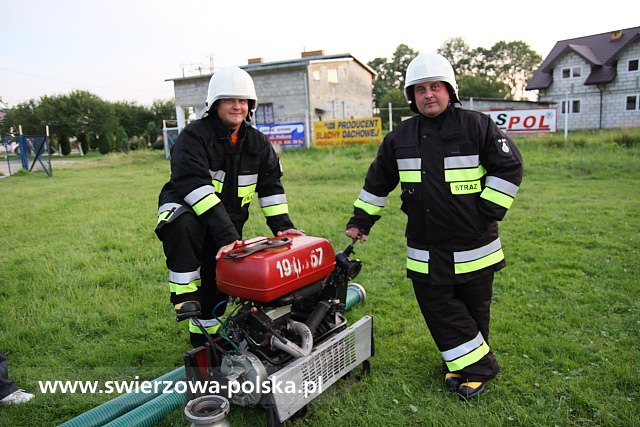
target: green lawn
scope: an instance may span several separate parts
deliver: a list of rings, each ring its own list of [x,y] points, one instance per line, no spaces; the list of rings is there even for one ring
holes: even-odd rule
[[[525,176],[518,197],[500,228],[508,266],[495,277],[491,345],[504,370],[477,402],[463,403],[444,389],[439,373],[441,362],[404,273],[404,216],[399,210],[399,193],[392,193],[385,214],[373,230],[367,243],[355,248],[364,265],[357,282],[366,287],[368,300],[346,314],[351,324],[365,314],[373,315],[376,355],[371,359],[372,373],[361,381],[340,381],[311,403],[308,418],[289,423],[294,426],[510,426],[632,426],[640,420],[640,295],[637,276],[640,271],[640,146],[613,143],[608,133],[571,136],[568,145],[554,137],[534,137],[517,140],[525,160]],[[41,394],[38,380],[116,380],[153,379],[180,366],[184,352],[190,348],[185,324],[176,324],[170,304],[161,244],[153,234],[157,196],[170,171],[161,151],[125,155],[91,156],[75,167],[57,168],[53,159],[53,176],[20,174],[0,180],[0,349],[8,356],[10,373],[19,386],[37,394],[33,404],[0,408],[0,426],[56,426],[116,396],[99,394]],[[281,155],[292,220],[308,234],[327,237],[338,251],[348,245],[343,230],[376,147],[364,146],[331,150],[287,151]],[[262,410],[233,406],[228,418],[234,427],[263,424]],[[244,237],[269,234],[255,205]],[[188,426],[179,409],[160,422],[159,426]]]

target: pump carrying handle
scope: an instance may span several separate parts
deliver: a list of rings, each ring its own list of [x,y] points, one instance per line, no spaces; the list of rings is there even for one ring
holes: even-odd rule
[[[355,253],[354,247],[357,241],[361,241],[362,235],[361,233],[358,233],[357,237],[353,239],[352,240],[352,241],[343,252],[347,257]]]
[[[236,259],[240,259],[250,255],[257,252],[267,249],[283,246],[288,244],[293,240],[289,237],[281,237],[277,238],[268,240],[258,243],[254,245],[242,247],[231,251],[223,257],[225,258]]]

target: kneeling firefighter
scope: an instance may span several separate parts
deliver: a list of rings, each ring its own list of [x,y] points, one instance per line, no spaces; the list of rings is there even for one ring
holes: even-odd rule
[[[295,229],[288,215],[287,199],[280,179],[282,175],[279,159],[267,137],[249,124],[258,102],[253,81],[247,72],[237,67],[229,67],[216,72],[210,79],[206,103],[206,111],[202,118],[189,123],[181,132],[171,151],[171,176],[159,194],[158,222],[155,231],[162,243],[169,275],[170,300],[178,314],[202,312],[197,318],[211,335],[219,328],[219,319],[225,312],[227,295],[216,289],[216,260],[224,253],[231,250],[242,237],[242,229],[249,216],[249,205],[256,193],[268,226],[275,235],[304,233]],[[190,321],[191,343],[194,347],[204,344],[205,340],[201,330]]]
[[[445,384],[463,399],[475,398],[485,390],[486,383],[498,374],[500,367],[489,345],[489,324],[494,272],[506,266],[498,232],[498,221],[502,220],[514,200],[522,179],[523,169],[522,156],[514,143],[486,114],[455,107],[460,102],[454,71],[450,63],[440,54],[420,54],[408,65],[405,82],[405,95],[416,116],[402,122],[385,137],[367,173],[363,188],[354,204],[354,214],[347,224],[346,235],[365,240],[375,222],[381,217],[389,193],[400,183],[402,210],[407,216],[406,236],[407,240],[406,266],[408,278],[412,280],[417,301],[432,336],[442,356]]]

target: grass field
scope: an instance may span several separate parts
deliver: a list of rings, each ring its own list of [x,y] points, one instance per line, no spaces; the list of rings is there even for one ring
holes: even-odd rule
[[[366,288],[368,300],[346,314],[351,324],[367,313],[374,317],[375,349],[371,374],[360,381],[340,381],[311,403],[308,418],[287,424],[294,426],[633,426],[640,420],[640,293],[638,283],[640,268],[640,145],[611,142],[617,137],[601,133],[572,135],[568,143],[547,136],[517,140],[525,160],[525,177],[517,199],[500,228],[508,266],[495,277],[491,345],[504,370],[479,400],[464,404],[444,389],[439,373],[441,362],[404,273],[404,216],[399,210],[399,193],[392,194],[385,215],[373,229],[368,242],[355,248],[364,265],[357,281]],[[94,381],[152,379],[181,366],[183,354],[189,347],[185,324],[176,324],[169,301],[162,246],[153,233],[157,195],[170,170],[162,152],[135,152],[128,155],[89,156],[73,167],[57,168],[54,158],[52,179],[42,174],[20,174],[0,180],[0,349],[9,358],[9,372],[19,386],[37,394],[32,404],[0,408],[0,426],[55,426],[116,396],[99,394],[42,394],[37,381],[52,380]],[[281,155],[292,220],[310,235],[327,237],[338,251],[348,245],[343,230],[376,147],[364,146],[332,150],[288,151]],[[228,418],[234,427],[262,425],[264,413],[257,409],[233,407]],[[244,236],[269,235],[263,219],[255,205]],[[180,410],[169,415],[159,426],[188,426]]]

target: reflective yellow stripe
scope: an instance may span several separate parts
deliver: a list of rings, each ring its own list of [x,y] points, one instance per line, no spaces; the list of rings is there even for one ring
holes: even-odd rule
[[[423,249],[419,249],[407,246],[407,255],[406,268],[409,270],[424,274],[429,274],[429,264],[430,254],[428,250]]]
[[[505,209],[509,209],[514,200],[514,198],[492,189],[487,187],[483,191],[480,197],[496,204],[505,208]]]
[[[223,189],[223,182],[212,180],[212,184],[218,194],[221,194]]]
[[[489,266],[497,263],[504,259],[504,255],[502,249],[501,249],[491,254],[472,261],[467,262],[455,263],[455,274],[461,274],[476,271]]]
[[[399,171],[399,175],[400,179],[401,182],[410,183],[420,183],[421,181],[421,175],[420,171]]]
[[[177,295],[181,295],[187,293],[191,293],[196,292],[200,284],[200,280],[193,281],[186,284],[178,284],[171,282],[169,283],[170,291],[171,292]]]
[[[486,173],[486,169],[481,165],[476,168],[466,169],[445,170],[445,182],[468,181],[476,180],[482,178]]]
[[[269,206],[262,208],[262,211],[265,217],[268,217],[277,215],[282,214],[287,214],[288,212],[288,204],[281,204],[277,205]]]
[[[222,170],[213,171],[209,170],[212,180],[212,184],[218,194],[222,194],[223,184],[225,179],[226,173]]]
[[[354,204],[354,206],[363,210],[368,214],[371,215],[381,215],[381,214],[383,207],[378,206],[368,203],[365,202],[360,199],[357,199]]]
[[[207,211],[219,203],[220,203],[220,199],[214,194],[210,194],[192,206],[192,208],[196,214],[199,216]]]
[[[489,346],[484,342],[477,348],[464,356],[454,360],[446,362],[447,368],[451,371],[457,371],[465,368],[475,363],[484,357],[490,350]]]
[[[173,211],[164,211],[166,212],[162,212],[158,217],[157,223],[156,225],[160,223],[162,221],[166,221],[171,216],[172,212]]]
[[[163,221],[168,221],[174,213],[180,209],[182,205],[175,203],[165,203],[160,206],[159,207],[157,212],[158,218],[156,225]]]
[[[254,185],[242,186],[238,187],[238,197],[242,198],[246,197],[246,196],[254,193],[256,188],[256,184],[252,184]]]
[[[210,334],[215,334],[222,324],[218,323],[208,327],[203,323],[206,321],[200,320],[203,325],[204,327],[205,325],[205,330]],[[198,326],[194,325],[190,320],[189,322],[189,332],[197,334],[202,334],[202,332]]]
[[[255,184],[243,187],[238,187],[238,196],[242,199],[241,203],[241,207],[251,202],[255,193],[256,185],[257,184]]]
[[[482,191],[481,184],[479,180],[463,182],[454,182],[450,184],[451,189],[451,193],[456,195],[476,193]]]
[[[424,274],[428,274],[429,272],[429,266],[428,262],[423,262],[407,258],[406,267],[409,270]]]

